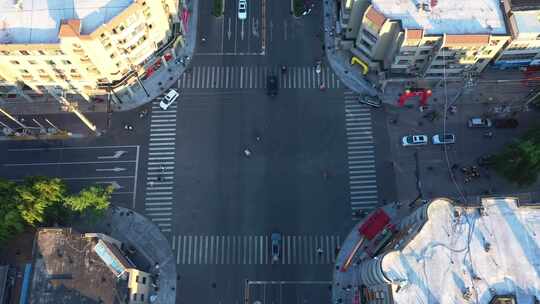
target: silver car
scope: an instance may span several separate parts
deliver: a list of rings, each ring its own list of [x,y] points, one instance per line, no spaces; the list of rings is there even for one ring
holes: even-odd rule
[[[247,0],[239,0],[238,9],[238,18],[241,20],[245,20],[247,17]]]
[[[454,144],[455,142],[455,136],[454,134],[446,133],[444,134],[437,134],[432,137],[432,143],[436,145],[447,144]]]
[[[410,135],[408,136],[404,136],[402,139],[402,146],[411,146],[426,145],[428,142],[428,137],[425,135]]]

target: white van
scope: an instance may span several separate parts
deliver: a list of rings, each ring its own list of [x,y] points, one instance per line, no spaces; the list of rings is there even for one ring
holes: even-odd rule
[[[179,93],[175,90],[174,89],[170,89],[170,91],[164,96],[160,102],[160,108],[164,110],[167,110],[170,105],[179,97]]]

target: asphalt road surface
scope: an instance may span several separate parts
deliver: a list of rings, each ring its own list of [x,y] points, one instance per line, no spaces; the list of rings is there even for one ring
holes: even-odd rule
[[[378,156],[388,150],[388,141],[376,135],[386,133],[383,113],[358,104],[357,95],[347,90],[323,59],[319,71],[315,64],[323,58],[321,7],[316,5],[310,15],[299,18],[291,16],[289,1],[254,0],[248,2],[248,18],[238,20],[236,1],[226,1],[224,17],[216,18],[211,15],[211,1],[201,1],[197,50],[188,72],[174,86],[182,95],[167,111],[159,108],[159,99],[143,107],[150,112],[140,119],[137,110],[113,114],[108,132],[101,137],[57,142],[0,143],[3,150],[0,175],[17,181],[27,175],[37,174],[63,177],[75,189],[89,184],[108,183],[116,187],[113,203],[133,208],[149,217],[170,239],[179,271],[178,303],[329,303],[330,285],[336,251],[359,212],[375,209],[380,202],[393,199],[393,178]],[[282,238],[278,260],[272,261],[270,235],[279,232]],[[270,74],[278,78],[278,96],[267,96],[267,81]],[[122,128],[127,122],[135,127],[131,132]]]

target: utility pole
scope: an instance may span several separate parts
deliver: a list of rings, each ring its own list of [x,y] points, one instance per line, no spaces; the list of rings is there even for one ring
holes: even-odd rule
[[[139,75],[138,71],[134,69],[134,66],[129,57],[129,54],[125,48],[120,48],[130,67],[130,70],[135,73],[136,78],[139,85],[141,86],[147,97],[150,97],[150,95],[143,84],[139,76]]]

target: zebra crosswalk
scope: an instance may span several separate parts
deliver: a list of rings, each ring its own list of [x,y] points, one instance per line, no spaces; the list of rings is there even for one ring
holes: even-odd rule
[[[177,235],[172,238],[172,248],[176,255],[176,264],[193,265],[210,264],[217,265],[260,264],[272,264],[271,239],[269,235]],[[336,248],[341,246],[341,240],[339,235],[282,235],[280,258],[275,264],[332,264],[336,256]]]
[[[146,215],[164,232],[171,232],[172,226],[173,192],[174,180],[174,162],[176,130],[176,111],[177,103],[173,103],[166,112],[159,107],[159,97],[152,104],[150,131],[149,149],[147,162],[148,170],[147,168],[146,187],[144,205]]]
[[[288,67],[286,72],[282,73],[279,67],[257,66],[194,66],[189,73],[184,73],[178,81],[178,88],[199,89],[261,89],[266,87],[266,77],[269,75],[277,75],[280,89],[319,89],[322,85],[327,89],[339,88],[343,86],[336,74],[334,74],[331,68],[327,66],[322,67],[318,72],[314,66],[308,66]]]
[[[374,209],[378,204],[378,199],[375,160],[375,149],[372,128],[370,107],[359,103],[357,94],[351,91],[345,91],[345,123],[347,139],[347,145],[349,178],[350,200],[352,210],[353,218],[359,217],[360,213]]]

